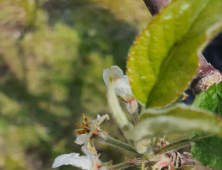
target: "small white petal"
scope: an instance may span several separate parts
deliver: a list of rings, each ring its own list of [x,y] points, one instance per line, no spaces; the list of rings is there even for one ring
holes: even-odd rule
[[[122,98],[126,100],[133,97],[133,96],[130,85],[129,86],[129,81],[127,76],[122,74],[124,73],[122,71],[118,66],[112,66],[107,69],[103,70],[103,78],[107,86],[108,84],[109,77],[110,75],[113,79],[113,80],[115,87],[115,91],[117,95],[122,97]]]
[[[101,117],[98,113],[97,116],[97,120],[101,118]]]
[[[57,157],[54,162],[52,166],[52,168],[56,168],[63,165],[71,165],[82,168],[82,169],[86,170],[90,170],[92,166],[92,161],[89,157],[85,156],[79,156],[79,154],[77,153],[72,153],[68,154],[64,154]]]
[[[82,135],[78,135],[76,140],[75,143],[80,145],[84,144],[85,140],[86,142],[87,134],[80,134]]]
[[[123,71],[117,66],[112,66],[104,70],[103,71],[103,78],[106,85],[108,86],[109,78],[109,76],[113,77],[113,79],[117,78],[116,79],[124,76],[123,73]]]
[[[86,156],[79,156],[77,160],[78,161],[76,161],[74,166],[79,167],[85,170],[91,170],[92,168],[92,164],[93,160],[90,158]]]
[[[129,77],[125,76],[121,78],[120,77],[117,81],[116,79],[115,86],[115,88],[116,94],[122,97],[124,97],[126,95],[132,95],[132,93],[131,88],[129,84],[128,78]]]

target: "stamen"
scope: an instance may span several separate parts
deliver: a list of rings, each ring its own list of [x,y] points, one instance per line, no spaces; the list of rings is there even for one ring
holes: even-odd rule
[[[87,118],[86,119],[85,114],[82,114],[83,118],[83,119],[85,122],[80,124],[76,123],[75,125],[79,126],[80,128],[80,129],[75,130],[79,135],[87,133],[91,132],[90,131],[90,124],[92,124],[92,122],[89,122]]]

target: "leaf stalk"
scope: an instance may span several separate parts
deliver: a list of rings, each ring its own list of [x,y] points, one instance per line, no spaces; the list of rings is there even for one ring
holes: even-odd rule
[[[131,162],[126,161],[115,165],[109,166],[105,166],[98,169],[100,170],[119,170],[134,166],[135,166],[137,165]]]
[[[209,134],[205,135],[196,137],[186,138],[175,142],[165,146],[160,149],[159,150],[159,151],[154,154],[161,154],[169,152],[173,150],[177,150],[191,145],[193,141],[194,142],[204,139],[205,138],[207,138],[213,136],[211,133],[210,135]]]
[[[105,132],[104,131],[100,131],[99,134],[96,139],[101,143],[110,145],[111,146],[124,150],[128,151],[132,153],[139,154],[134,147],[130,145],[115,139],[110,136]]]

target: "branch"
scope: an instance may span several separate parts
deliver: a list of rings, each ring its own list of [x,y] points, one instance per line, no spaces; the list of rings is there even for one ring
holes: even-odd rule
[[[144,2],[151,14],[153,16],[159,13],[159,12],[162,8],[163,7],[167,5],[170,1],[171,0],[143,0]]]
[[[199,94],[201,91],[205,91],[206,90],[212,85],[215,83],[219,83],[222,79],[222,74],[217,70],[209,63],[208,63],[204,57],[201,53],[198,54],[199,62],[199,69],[195,77],[191,83],[189,88],[190,88],[195,96]]]

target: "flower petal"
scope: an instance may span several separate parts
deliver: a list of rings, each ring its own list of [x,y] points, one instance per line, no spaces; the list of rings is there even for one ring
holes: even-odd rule
[[[124,95],[128,95],[132,96],[132,93],[131,88],[129,84],[128,77],[126,76],[123,77],[118,79],[114,82],[115,84],[115,88],[116,94],[122,97],[126,96]]]
[[[97,120],[101,118],[101,117],[98,113],[97,116]]]
[[[87,149],[86,151],[86,149],[83,145],[81,148],[81,149],[84,154],[85,152],[85,155],[91,159],[92,161],[93,159],[93,164],[97,164],[97,166],[102,164],[101,160],[97,158],[101,155],[100,154],[96,154],[98,155],[90,153]]]
[[[75,143],[80,145],[84,144],[85,140],[86,141],[88,134],[80,134],[82,135],[78,135],[76,140]]]
[[[113,80],[115,86],[115,90],[116,94],[122,98],[122,99],[126,101],[131,99],[133,96],[131,89],[131,86],[129,85],[129,81],[127,76],[125,75],[123,75],[123,71],[117,66],[112,66],[107,69],[103,70],[103,78],[105,82],[106,85],[108,86],[109,75],[110,76],[114,79]]]
[[[108,84],[109,76],[113,77],[114,80],[120,78],[124,76],[123,73],[123,71],[117,66],[112,66],[104,70],[103,71],[103,78],[106,85],[108,86]]]
[[[86,170],[90,170],[92,166],[92,159],[88,158],[90,157],[84,156],[79,156],[79,153],[72,153],[68,154],[64,154],[57,157],[54,162],[52,166],[52,168],[56,168],[63,165],[72,165],[78,167],[79,167]]]

